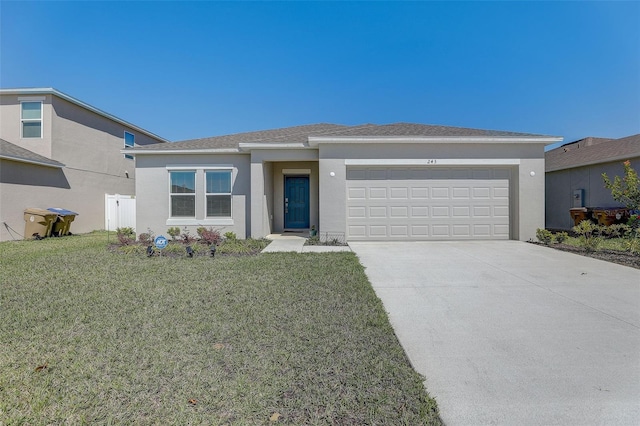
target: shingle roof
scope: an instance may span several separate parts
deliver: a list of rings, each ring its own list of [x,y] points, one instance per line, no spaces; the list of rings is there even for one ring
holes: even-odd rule
[[[560,147],[545,153],[545,168],[547,172],[589,165],[629,159],[636,157],[640,157],[640,134],[636,134],[628,137],[617,139],[593,138],[586,138]]]
[[[394,123],[383,125],[367,125],[351,127],[337,131],[334,135],[347,137],[351,136],[356,137],[392,137],[396,136],[403,137],[463,137],[467,136],[472,137],[478,136],[483,137],[535,137],[540,135],[525,133],[467,128],[436,125],[430,125],[411,123]]]
[[[46,166],[58,168],[64,167],[64,164],[35,153],[31,151],[11,143],[3,139],[0,139],[0,158],[21,162],[31,163]]]
[[[323,123],[252,132],[174,142],[169,144],[151,145],[135,148],[136,151],[196,150],[205,149],[237,149],[240,143],[307,143],[310,137],[391,137],[395,136],[428,137],[538,137],[543,135],[522,133],[443,126],[406,123],[397,123],[384,125],[366,124],[351,126]]]

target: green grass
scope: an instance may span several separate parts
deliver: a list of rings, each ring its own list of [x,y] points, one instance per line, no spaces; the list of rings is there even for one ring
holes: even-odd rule
[[[396,338],[379,299],[375,295],[356,257],[350,253],[303,254],[283,253],[208,258],[156,257],[108,252],[106,233],[81,236],[0,244],[0,424],[223,424],[246,425],[272,424],[273,413],[279,413],[278,424],[342,425],[387,424],[439,424],[436,405],[423,389],[422,379],[410,366]]]
[[[600,238],[597,248],[599,250],[607,250],[625,252],[629,252],[629,244],[633,239],[617,238]],[[583,247],[583,245],[578,237],[569,237],[562,243],[576,247]]]

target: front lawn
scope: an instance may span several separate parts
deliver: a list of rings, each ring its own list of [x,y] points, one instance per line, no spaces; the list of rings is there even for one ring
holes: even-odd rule
[[[152,257],[108,251],[106,233],[96,233],[84,236],[0,244],[0,424],[297,424],[363,425],[368,424],[440,424],[435,402],[426,395],[421,378],[410,366],[382,307],[353,253],[277,253],[252,256],[180,257]]]

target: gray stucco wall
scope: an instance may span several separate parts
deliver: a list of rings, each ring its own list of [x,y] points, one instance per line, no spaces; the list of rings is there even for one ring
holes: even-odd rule
[[[2,161],[2,172],[0,182],[0,220],[21,233],[24,229],[23,210],[29,207],[47,208],[52,207],[61,207],[80,213],[70,228],[75,234],[104,228],[105,206],[105,194],[135,195],[135,160],[125,158],[121,151],[124,146],[124,134],[125,130],[135,135],[135,144],[142,145],[161,142],[128,127],[53,95],[30,95],[26,98],[43,98],[43,138],[20,138],[20,104],[18,95],[2,95],[0,125],[2,139],[65,164],[64,168],[58,170],[14,161]],[[0,231],[0,240],[11,239],[3,225]]]
[[[568,211],[573,207],[573,190],[584,189],[584,207],[614,207],[623,206],[612,198],[610,190],[605,189],[601,174],[606,173],[612,179],[616,176],[623,176],[624,168],[621,161],[616,161],[596,165],[586,166],[546,173],[546,199],[545,222],[547,228],[562,229],[569,229],[575,225]],[[637,171],[640,167],[640,157],[630,158],[632,166]]]
[[[52,95],[27,95],[23,96],[15,95],[0,95],[0,138],[4,139],[8,141],[45,157],[51,158],[53,134],[52,131],[52,124],[54,117],[52,105]],[[38,101],[42,101],[43,105],[42,110],[42,138],[21,138],[21,102],[19,99]]]
[[[455,160],[460,160],[458,164],[467,167],[489,167],[501,161],[511,164],[512,169],[510,183],[511,238],[525,241],[534,238],[536,229],[544,226],[544,189],[544,144],[524,144],[520,143],[502,144],[398,144],[386,145],[328,144],[319,146],[319,180],[320,184],[319,201],[319,229],[323,232],[342,232],[346,234],[346,167],[345,159],[376,160],[417,160],[424,159],[447,160],[449,166],[457,164]]]
[[[249,231],[251,194],[250,156],[245,154],[201,155],[180,154],[182,155],[137,155],[136,204],[136,224],[138,232],[145,232],[149,227],[156,235],[165,234],[168,227],[186,227],[192,235],[196,235],[196,229],[201,226],[214,228],[223,234],[230,231],[235,232],[238,238],[246,238]],[[227,167],[232,168],[232,220],[222,219],[206,218],[205,190],[204,185],[204,171],[211,167]],[[169,170],[177,168],[196,170],[196,218],[171,218],[170,215]]]

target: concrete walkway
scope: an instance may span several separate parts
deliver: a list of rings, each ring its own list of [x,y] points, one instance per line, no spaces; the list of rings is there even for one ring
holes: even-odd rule
[[[389,314],[392,325],[414,368],[426,377],[425,387],[437,401],[443,421],[449,426],[466,425],[638,425],[640,420],[640,270],[517,241],[481,242],[350,243]]]
[[[299,253],[316,252],[332,252],[351,251],[350,246],[324,246],[320,245],[312,246],[306,246],[304,245],[307,235],[303,234],[289,233],[285,233],[281,234],[269,234],[266,238],[273,241],[262,251],[263,253],[274,252],[295,252]]]

